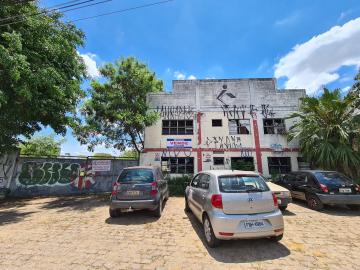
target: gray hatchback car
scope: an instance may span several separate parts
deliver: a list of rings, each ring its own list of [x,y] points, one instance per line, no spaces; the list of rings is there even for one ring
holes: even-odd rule
[[[284,225],[282,213],[278,208],[277,196],[271,192],[264,179],[257,173],[248,171],[216,170],[204,171],[196,175],[186,189],[185,196],[185,211],[191,210],[203,225],[205,240],[209,247],[214,247],[218,245],[221,240],[248,238],[261,238],[265,237],[277,241],[282,240],[284,229]]]
[[[169,196],[169,192],[167,180],[165,180],[160,168],[151,166],[139,166],[135,167],[124,168],[117,180],[114,184],[110,200],[110,204],[109,213],[111,217],[117,217],[125,210],[130,211],[134,210],[147,209],[153,211],[155,216],[160,217],[162,213],[164,200],[167,200]]]

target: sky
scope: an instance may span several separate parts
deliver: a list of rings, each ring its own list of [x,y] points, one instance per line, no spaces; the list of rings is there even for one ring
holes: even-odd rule
[[[278,89],[306,89],[307,95],[318,95],[324,86],[331,89],[340,88],[344,94],[350,89],[355,75],[360,66],[360,0],[322,0],[301,0],[297,1],[277,0],[262,1],[250,0],[175,0],[161,4],[96,18],[74,22],[86,35],[85,46],[77,49],[86,63],[88,74],[94,79],[100,79],[98,68],[108,62],[113,62],[122,57],[134,56],[141,61],[146,63],[159,79],[164,80],[166,91],[171,91],[173,79],[210,79],[276,77]],[[162,0],[113,0],[101,4],[77,10],[65,12],[63,21],[73,21],[81,18],[153,3]],[[91,155],[85,145],[80,145],[69,130],[66,136],[66,141],[62,146],[62,153]],[[43,0],[39,3],[44,7],[50,7],[70,0]],[[118,151],[100,146],[95,148],[95,152],[103,152],[119,155]],[[52,134],[51,128],[45,128],[40,134]],[[84,82],[82,87],[86,90],[89,86],[89,82]]]

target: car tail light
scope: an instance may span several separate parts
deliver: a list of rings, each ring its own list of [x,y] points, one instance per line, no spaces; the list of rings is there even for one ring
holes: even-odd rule
[[[278,207],[278,199],[276,195],[274,194],[276,193],[272,193],[274,205],[276,207]]]
[[[320,188],[324,193],[328,193],[329,191],[326,185],[322,184],[320,184]]]
[[[158,192],[157,187],[157,182],[152,182],[151,185],[151,193],[150,191],[151,196],[156,196]]]
[[[226,236],[232,236],[235,234],[233,233],[223,232],[219,232],[219,235]]]
[[[220,194],[213,194],[211,198],[211,202],[212,206],[216,208],[223,209],[222,199],[222,195]]]
[[[111,195],[112,193],[112,196],[116,196],[118,192],[119,186],[121,186],[117,183],[114,183],[112,191]]]

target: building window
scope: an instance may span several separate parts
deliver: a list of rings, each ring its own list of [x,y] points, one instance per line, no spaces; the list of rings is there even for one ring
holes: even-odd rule
[[[162,157],[161,160],[161,167],[163,171],[167,171],[174,174],[190,174],[194,173],[194,158],[192,157]]]
[[[193,133],[193,120],[163,120],[162,123],[162,135],[192,135]]]
[[[273,175],[274,174],[280,174],[287,173],[291,172],[291,158],[289,157],[268,157],[268,164],[269,174]]]
[[[222,125],[222,119],[212,119],[212,126],[215,127],[221,127]]]
[[[224,157],[213,157],[213,165],[224,165]]]
[[[232,119],[234,120],[229,120],[229,133],[230,135],[243,134],[250,134],[250,120],[248,119]]]
[[[269,119],[269,118],[267,119],[263,119],[263,122],[264,134],[285,134],[286,131],[285,126],[284,119],[279,118],[275,118]]]

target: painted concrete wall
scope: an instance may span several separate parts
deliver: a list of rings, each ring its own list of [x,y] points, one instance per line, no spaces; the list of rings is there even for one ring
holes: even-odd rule
[[[9,188],[10,182],[14,173],[15,168],[17,160],[19,154],[18,151],[13,153],[5,154],[0,156],[0,190]]]
[[[212,160],[213,156],[224,156],[226,160],[235,157],[254,157],[255,168],[261,168],[264,175],[269,175],[267,157],[272,156],[291,157],[291,169],[297,171],[298,141],[288,142],[285,135],[275,134],[264,134],[263,119],[274,118],[285,118],[298,109],[301,98],[305,96],[305,90],[277,90],[275,79],[245,79],[223,80],[195,80],[173,81],[173,91],[169,93],[152,93],[148,95],[148,101],[152,110],[158,111],[162,117],[157,123],[145,129],[145,148],[140,157],[140,165],[160,165],[161,156],[166,155],[176,157],[192,156],[195,160],[195,173],[200,169],[230,168],[230,163],[219,166],[214,166]],[[194,135],[162,135],[162,120],[172,120],[193,119]],[[229,135],[229,119],[249,119],[250,127],[250,134]],[[192,149],[167,149],[167,139],[192,139]],[[222,119],[222,127],[212,127],[212,119]],[[294,120],[285,119],[286,130],[294,124]],[[259,140],[256,146],[255,134],[257,130]]]
[[[9,196],[18,197],[23,197],[45,195],[58,195],[107,192],[111,191],[112,185],[124,167],[139,165],[137,160],[108,160],[104,162],[105,166],[99,166],[99,160],[91,159],[55,158],[36,158],[20,157],[16,165],[15,171],[9,184],[10,192]],[[94,161],[98,164],[93,163]]]

